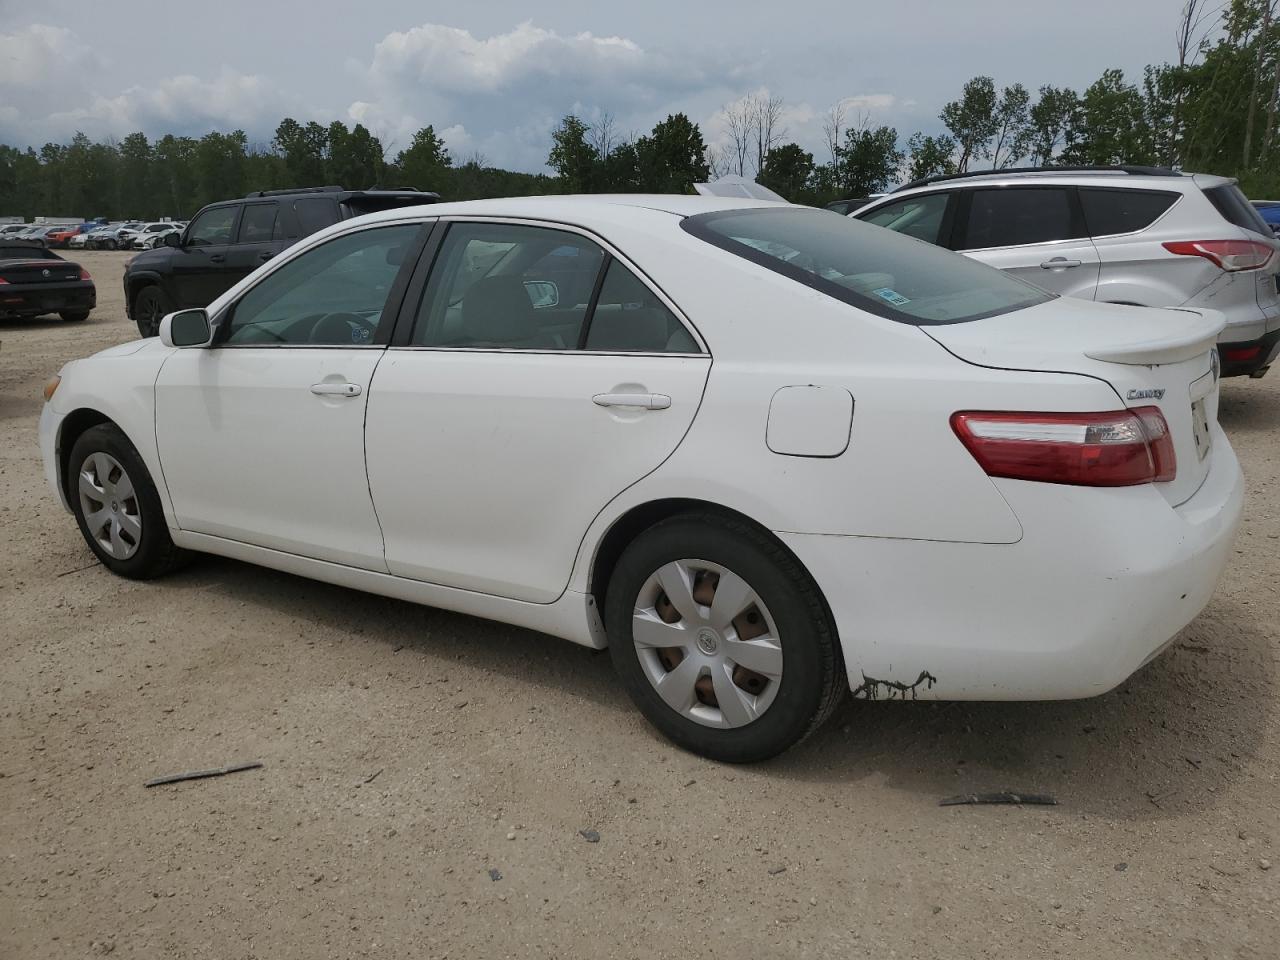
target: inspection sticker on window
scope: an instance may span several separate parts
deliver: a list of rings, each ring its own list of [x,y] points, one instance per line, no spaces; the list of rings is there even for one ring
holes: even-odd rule
[[[873,289],[872,293],[891,304],[897,306],[901,306],[910,302],[910,299],[891,289],[886,287]]]

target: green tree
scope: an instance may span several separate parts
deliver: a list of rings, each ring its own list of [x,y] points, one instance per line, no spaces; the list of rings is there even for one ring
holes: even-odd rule
[[[324,186],[326,156],[328,149],[328,130],[312,120],[304,126],[291,118],[285,118],[277,127],[273,144],[276,150],[283,155],[291,187]]]
[[[635,144],[640,190],[648,192],[675,193],[690,193],[694,183],[706,181],[711,173],[705,158],[706,148],[700,129],[684,113],[677,113],[656,124],[649,136],[639,138]]]
[[[341,185],[349,189],[366,189],[379,183],[382,178],[384,164],[381,143],[359,122],[350,130],[340,121],[333,121],[327,131],[328,153],[326,178],[329,182]]]
[[[989,156],[989,143],[996,134],[1000,124],[996,116],[997,99],[994,81],[989,76],[978,76],[965,83],[960,100],[948,102],[943,108],[939,117],[949,130],[957,145],[959,152],[956,165],[958,172],[968,172],[971,163]]]
[[[956,146],[954,139],[946,134],[926,135],[918,131],[907,141],[907,178],[912,181],[931,176],[954,173],[955,169],[954,155]]]
[[[1004,88],[994,111],[996,126],[991,154],[992,169],[1000,169],[1013,166],[1028,153],[1033,135],[1029,113],[1030,95],[1022,84],[1017,83]]]
[[[1042,166],[1050,164],[1060,151],[1070,153],[1076,142],[1082,122],[1079,97],[1074,90],[1046,85],[1039,88],[1039,100],[1029,109],[1030,137],[1029,149],[1033,164]]]
[[[402,185],[443,193],[448,170],[452,165],[452,159],[443,141],[436,135],[433,126],[429,125],[415,132],[408,148],[397,154],[395,165]]]
[[[578,117],[570,115],[563,118],[559,125],[552,131],[552,144],[547,163],[555,172],[569,193],[586,193],[593,189],[597,179],[597,166],[600,158],[597,149],[588,142],[589,126]]]
[[[1154,162],[1150,131],[1146,124],[1142,95],[1134,85],[1125,82],[1123,72],[1118,69],[1109,69],[1085,91],[1081,101],[1082,135],[1064,154],[1064,160],[1075,163],[1103,165],[1126,164],[1149,164]]]
[[[756,178],[758,182],[795,203],[803,196],[808,188],[815,167],[813,155],[793,142],[773,148],[767,153],[763,167]]]
[[[904,154],[897,148],[897,133],[893,127],[881,126],[877,128],[860,129],[847,131],[844,145],[837,148],[838,180],[845,196],[851,197],[883,192],[896,176]]]

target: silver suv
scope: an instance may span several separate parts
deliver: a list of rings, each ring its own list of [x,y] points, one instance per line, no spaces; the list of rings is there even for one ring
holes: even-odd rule
[[[961,252],[1056,293],[1107,302],[1144,306],[1212,308],[1225,314],[1228,323],[1218,340],[1223,375],[1263,376],[1280,350],[1280,242],[1231,179],[1144,167],[1061,167],[1006,170],[934,177],[909,184],[848,214],[853,217]]]

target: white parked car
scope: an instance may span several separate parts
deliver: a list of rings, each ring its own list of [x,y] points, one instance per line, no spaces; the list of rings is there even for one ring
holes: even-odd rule
[[[209,304],[165,316],[159,334],[66,365],[47,389],[39,436],[49,482],[106,568],[126,577],[156,577],[190,551],[220,554],[345,586],[492,618],[610,650],[624,686],[647,717],[676,743],[710,757],[741,762],[774,755],[816,729],[848,686],[863,698],[1056,699],[1102,694],[1156,655],[1205,605],[1228,558],[1242,506],[1242,473],[1218,421],[1217,313],[1119,307],[1061,298],[958,255],[823,211],[759,201],[677,196],[502,199],[395,209],[339,223],[299,242]]]
[[[175,231],[173,224],[169,222],[157,222],[142,223],[134,227],[120,230],[117,235],[119,246],[123,249],[148,249],[154,245],[148,242]]]

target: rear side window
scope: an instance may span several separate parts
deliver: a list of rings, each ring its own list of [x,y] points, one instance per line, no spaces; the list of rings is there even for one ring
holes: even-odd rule
[[[948,201],[948,195],[943,193],[907,198],[881,207],[859,218],[866,222],[898,232],[932,244],[940,244],[940,235]]]
[[[1090,236],[1099,237],[1130,233],[1145,229],[1166,212],[1181,196],[1176,193],[1121,189],[1079,188],[1079,194]]]
[[[301,236],[306,236],[332,224],[338,222],[338,211],[336,202],[330,198],[304,198],[296,201],[294,206],[301,232]]]
[[[826,211],[787,207],[720,211],[689,217],[680,222],[683,229],[694,236],[768,269],[865,311],[903,323],[929,325],[964,322],[1007,313],[1051,300],[1050,294],[978,262],[850,218],[832,216]]]
[[[971,205],[959,249],[967,250],[1035,244],[1084,236],[1084,230],[1075,223],[1068,189],[1064,187],[1031,188],[979,189],[971,192]]]
[[[277,216],[277,206],[274,202],[264,204],[254,204],[246,206],[241,221],[239,236],[239,243],[253,243],[266,242],[272,239]]]
[[[1273,232],[1235,184],[1228,183],[1202,191],[1222,216],[1229,222],[1237,226],[1269,237]]]
[[[692,337],[676,317],[636,275],[617,260],[610,260],[590,322],[585,345],[586,350],[607,352],[696,353],[700,350]]]

